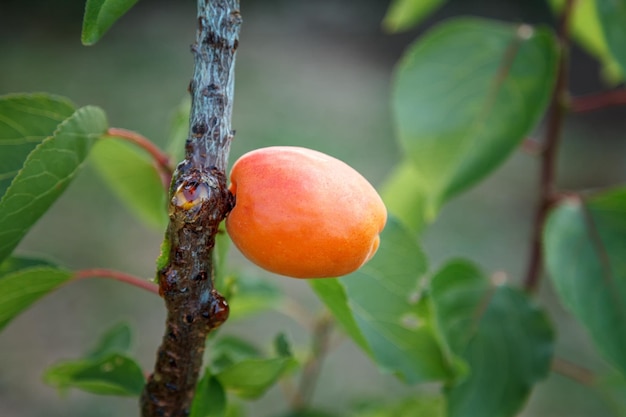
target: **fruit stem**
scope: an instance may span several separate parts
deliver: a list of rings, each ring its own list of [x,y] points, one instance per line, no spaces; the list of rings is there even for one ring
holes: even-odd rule
[[[89,278],[104,278],[116,280],[148,291],[159,296],[158,286],[151,281],[122,272],[109,269],[95,268],[93,269],[88,269],[76,271],[74,275],[74,280],[79,280]]]
[[[545,141],[541,156],[539,199],[536,210],[531,239],[527,273],[524,282],[525,289],[529,292],[537,291],[543,267],[542,237],[543,229],[549,213],[556,200],[556,192],[555,188],[558,150],[565,116],[567,108],[568,90],[568,77],[569,24],[576,0],[567,0],[560,21],[558,33],[559,50],[560,54],[558,63],[557,76],[548,113]]]

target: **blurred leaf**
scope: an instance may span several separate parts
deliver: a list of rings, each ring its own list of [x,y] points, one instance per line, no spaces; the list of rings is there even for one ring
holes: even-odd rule
[[[432,279],[431,292],[440,331],[448,346],[453,352],[466,360],[470,368],[469,376],[455,384],[448,384],[446,389],[448,417],[514,417],[526,401],[534,384],[549,374],[553,348],[554,335],[546,316],[524,292],[502,284],[493,284],[472,264],[462,261],[453,261],[444,266]]]
[[[60,124],[53,137],[48,137],[31,152],[25,162],[23,167],[14,179],[0,201],[0,262],[10,254],[31,227],[50,207],[62,193],[73,178],[87,155],[93,141],[107,129],[106,117],[102,110],[96,107],[88,106],[78,110]]]
[[[10,256],[3,261],[0,265],[0,280],[3,275],[7,275],[14,272],[31,267],[54,266],[51,262],[42,259],[25,257],[18,257]]]
[[[260,359],[262,358],[244,360],[222,370],[215,375],[226,390],[233,393],[241,398],[250,399],[258,398],[262,395],[278,381],[283,375],[298,363],[292,357],[281,357],[279,358]]]
[[[418,182],[413,188],[419,188],[427,200],[425,208],[426,219],[432,220],[445,200],[473,185],[502,163],[531,131],[540,119],[549,101],[556,74],[557,50],[552,33],[548,30],[522,25],[510,25],[487,20],[466,18],[448,21],[431,30],[410,47],[398,65],[393,83],[392,108],[398,137],[407,157],[413,162],[416,171],[413,175]]]
[[[584,48],[587,52],[600,61],[603,67],[603,74],[606,80],[611,84],[618,84],[623,78],[623,74],[619,65],[611,53],[607,44],[599,18],[595,0],[576,1],[576,3],[570,21],[570,29],[574,40]],[[555,12],[561,13],[565,4],[565,0],[550,0],[549,2]]]
[[[210,350],[211,354],[211,370],[216,373],[237,363],[248,359],[261,357],[261,351],[255,346],[249,342],[235,336],[222,336],[216,339]]]
[[[423,196],[418,184],[420,183],[420,174],[411,161],[406,160],[395,166],[391,174],[382,186],[381,195],[388,211],[404,224],[407,228],[416,233],[420,232],[426,223],[425,214],[425,210],[426,198]]]
[[[185,144],[188,137],[189,129],[189,119],[191,103],[190,97],[186,96],[174,110],[170,121],[169,142],[167,149],[167,153],[171,156],[171,160],[177,163],[183,160],[185,153]]]
[[[81,36],[81,42],[85,45],[93,45],[109,30],[111,26],[129,10],[138,0],[87,0],[86,3]]]
[[[612,55],[621,67],[621,71],[622,75],[626,69],[626,49],[624,46],[626,43],[626,0],[595,0],[596,4],[597,14],[599,18],[606,43]]]
[[[29,307],[36,301],[72,278],[72,273],[49,266],[34,266],[9,273],[0,277],[0,331],[16,316]]]
[[[626,376],[626,187],[601,194],[583,202],[575,199],[566,201],[553,211],[549,218],[545,229],[544,244],[547,268],[557,293],[564,304],[588,330],[600,352]]]
[[[111,138],[103,138],[96,142],[89,157],[89,161],[96,169],[105,182],[126,206],[145,224],[158,230],[165,230],[168,220],[166,201],[166,193],[160,177],[152,159],[141,150],[129,143]]]
[[[190,417],[220,417],[224,416],[226,409],[227,399],[225,391],[218,379],[211,375],[210,371],[207,369],[197,385],[191,408]]]
[[[275,350],[277,355],[281,357],[292,357],[293,355],[291,344],[285,334],[281,332],[276,336],[274,340],[274,344]]]
[[[70,388],[74,388],[99,395],[137,396],[141,394],[145,381],[142,370],[134,360],[120,354],[114,353],[97,359],[87,360],[65,361],[52,366],[45,371],[44,378],[45,382],[63,392]]]
[[[626,380],[622,374],[616,373],[595,378],[594,386],[613,412],[612,415],[618,417],[622,417],[626,416]]]
[[[225,224],[223,221],[219,226],[217,235],[215,237],[215,244],[213,254],[214,258],[215,280],[216,288],[223,289],[227,275],[227,262],[228,252],[230,248],[231,241],[229,236],[225,229]]]
[[[381,244],[375,257],[356,272],[337,280],[328,279],[312,281],[311,285],[318,295],[356,342],[368,352],[381,367],[396,374],[409,383],[450,379],[458,369],[443,354],[436,337],[429,305],[421,295],[422,277],[426,271],[426,260],[414,237],[398,221],[391,217],[381,235]]]
[[[432,417],[446,417],[445,404],[442,396],[434,396],[418,395],[413,397],[404,399],[399,402],[391,403],[373,403],[362,405],[352,415],[360,417],[413,417],[417,416]]]
[[[338,417],[338,415],[321,410],[317,409],[306,409],[300,410],[289,411],[285,413],[279,415],[276,417]]]
[[[35,147],[47,137],[52,135],[60,122],[71,116],[75,109],[72,103],[65,98],[44,94],[13,94],[0,97],[0,197],[4,195],[11,182],[18,173],[29,154]]]
[[[245,276],[238,277],[233,285],[232,293],[229,299],[230,312],[229,315],[229,320],[234,320],[241,319],[265,310],[277,309],[283,301],[283,294],[277,285],[266,280]]]
[[[127,353],[130,348],[131,342],[131,329],[127,323],[119,323],[108,330],[101,338],[98,344],[91,352],[87,354],[87,359],[95,360],[100,359],[113,353],[118,353],[122,354]]]
[[[446,0],[393,0],[389,6],[383,21],[383,25],[384,29],[390,32],[401,32],[412,28],[417,25],[432,12],[445,3]]]

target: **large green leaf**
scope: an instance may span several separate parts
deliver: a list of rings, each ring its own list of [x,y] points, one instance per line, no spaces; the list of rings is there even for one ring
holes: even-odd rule
[[[84,45],[93,45],[109,30],[111,26],[131,8],[138,0],[87,0],[86,3],[82,29],[81,40]]]
[[[9,273],[0,277],[0,331],[16,316],[26,309],[36,301],[69,280],[73,276],[70,272],[62,270],[49,266],[34,266]]]
[[[358,271],[337,280],[322,280],[311,282],[314,290],[356,342],[367,350],[381,367],[396,374],[409,383],[438,380],[446,380],[452,378],[457,370],[450,359],[445,357],[437,340],[428,302],[421,292],[426,265],[426,258],[412,235],[395,218],[390,218],[381,236],[381,244],[376,256]]]
[[[597,0],[575,1],[573,13],[570,19],[570,29],[574,40],[586,50],[590,54],[600,61],[605,79],[612,84],[616,84],[623,79],[623,72],[619,65],[612,54],[607,43],[599,17],[596,5]],[[554,10],[558,13],[562,13],[566,0],[550,0],[549,2]]]
[[[191,408],[191,412],[189,417],[220,417],[224,416],[226,409],[227,399],[225,391],[219,380],[212,375],[208,369],[207,369],[197,385]]]
[[[287,372],[292,369],[297,363],[293,357],[278,357],[276,358],[255,358],[243,360],[221,370],[215,376],[224,388],[228,391],[242,398],[251,399],[257,398],[264,394],[271,387]]]
[[[140,367],[133,359],[117,353],[113,353],[97,359],[88,359],[62,362],[47,369],[44,375],[44,382],[62,391],[73,388],[100,395],[133,396],[139,396],[142,392],[145,381],[143,373]]]
[[[422,230],[426,223],[425,214],[426,199],[422,191],[419,186],[420,182],[420,176],[419,172],[409,160],[405,160],[396,166],[382,187],[381,194],[387,210],[391,213],[408,228],[416,233]]]
[[[608,47],[612,55],[620,65],[622,75],[626,70],[626,0],[595,0],[598,15],[602,28],[603,33]]]
[[[469,375],[456,384],[449,384],[446,389],[447,408],[449,417],[507,417],[516,415],[526,400],[534,384],[548,374],[551,361],[554,335],[546,316],[525,293],[499,282],[492,283],[472,264],[462,261],[453,261],[440,270],[431,280],[431,293],[441,334],[450,350],[464,359],[470,367]]]
[[[64,98],[43,94],[15,94],[11,95],[0,96],[0,197],[5,193],[11,182],[18,173],[30,152],[42,141],[47,137],[52,135],[59,123],[71,116],[75,109],[71,102]]]
[[[128,143],[111,138],[98,140],[93,148],[89,160],[107,184],[127,207],[144,223],[159,230],[164,230],[168,220],[166,204],[166,193],[159,174],[152,159],[141,150]]]
[[[0,277],[20,270],[32,267],[36,267],[49,266],[54,267],[53,263],[47,260],[37,258],[27,257],[20,257],[10,256],[3,261],[0,265]]]
[[[118,353],[122,354],[129,351],[131,343],[131,329],[127,323],[122,322],[110,328],[101,338],[99,342],[86,356],[87,359],[94,360],[100,359],[114,353]]]
[[[104,112],[96,107],[87,106],[80,109],[60,124],[54,135],[41,142],[29,155],[21,170],[12,182],[0,201],[0,262],[10,254],[34,223],[44,214],[70,183],[89,151],[94,140],[106,130],[107,124]]]
[[[544,244],[547,267],[556,291],[564,304],[588,330],[601,353],[626,376],[626,187],[601,194],[586,201],[575,199],[564,201],[550,216],[545,230]]]
[[[392,109],[399,140],[407,156],[415,165],[417,185],[427,199],[426,216],[431,220],[446,199],[474,184],[503,162],[531,131],[539,120],[548,104],[555,78],[557,62],[557,50],[553,35],[549,30],[522,25],[511,25],[485,20],[467,18],[447,21],[426,34],[410,47],[398,64],[393,82]]]
[[[390,32],[398,32],[410,29],[418,24],[422,20],[439,7],[444,4],[446,0],[393,0],[389,6],[383,21],[383,27]]]

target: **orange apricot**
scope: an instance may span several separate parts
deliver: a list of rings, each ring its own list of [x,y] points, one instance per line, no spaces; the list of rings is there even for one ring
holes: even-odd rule
[[[295,278],[316,278],[341,276],[355,271],[371,258],[378,248],[380,240],[379,235],[385,225],[387,212],[383,202],[373,186],[358,172],[342,161],[317,151],[300,147],[276,146],[251,151],[239,158],[232,167],[230,191],[235,195],[235,206],[226,219],[226,227],[231,239],[244,256],[257,265],[271,272]]]

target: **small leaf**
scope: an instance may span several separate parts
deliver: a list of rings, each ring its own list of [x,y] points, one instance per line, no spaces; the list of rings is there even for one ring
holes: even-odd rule
[[[4,195],[11,182],[18,173],[30,152],[47,137],[52,135],[59,124],[73,113],[75,109],[72,103],[65,98],[43,94],[15,94],[11,95],[0,96],[0,197]]]
[[[605,39],[608,47],[612,55],[619,64],[621,68],[621,73],[626,72],[626,50],[624,46],[626,42],[626,0],[595,0],[597,12]]]
[[[81,360],[61,362],[47,369],[44,375],[44,382],[62,391],[73,388],[100,395],[137,396],[141,394],[145,381],[142,370],[134,360],[120,354],[111,354],[101,358],[90,360]]]
[[[409,229],[415,233],[420,232],[426,224],[425,211],[426,199],[423,195],[418,185],[420,182],[420,176],[419,172],[410,161],[406,160],[396,166],[382,187],[381,194],[387,210],[391,213]]]
[[[86,3],[82,29],[81,40],[84,45],[93,45],[109,30],[111,26],[129,10],[138,0],[87,0]]]
[[[0,265],[0,279],[3,275],[7,275],[14,272],[31,267],[54,266],[51,262],[39,258],[19,257],[10,256],[3,261]]]
[[[426,271],[426,260],[414,237],[398,221],[391,217],[381,235],[381,244],[375,257],[356,272],[340,279],[317,280],[311,284],[318,295],[357,343],[366,350],[381,367],[396,374],[409,383],[450,379],[458,369],[453,357],[449,359],[444,356],[437,339],[427,299],[420,292],[422,277]]]
[[[279,287],[267,280],[245,276],[241,276],[236,279],[232,285],[232,293],[229,299],[230,312],[229,315],[229,320],[236,320],[251,316],[265,310],[277,309],[281,306],[283,299],[283,295]]]
[[[388,9],[383,21],[383,25],[384,29],[390,32],[398,32],[405,31],[412,28],[420,23],[425,18],[439,7],[444,4],[446,0],[393,0]]]
[[[34,266],[9,273],[0,277],[0,330],[2,330],[12,319],[30,306],[36,301],[72,278],[72,273],[49,266]]]
[[[339,417],[339,415],[322,410],[316,409],[305,409],[301,410],[297,410],[289,411],[285,413],[277,415],[276,417]]]
[[[105,182],[119,198],[131,211],[136,217],[147,225],[158,230],[164,230],[168,220],[166,205],[166,193],[160,177],[152,159],[141,150],[128,143],[111,138],[99,139],[94,146],[88,160],[96,169]]]
[[[426,34],[410,47],[398,64],[393,82],[392,103],[393,116],[400,143],[416,170],[417,187],[426,199],[425,214],[429,221],[434,218],[443,202],[476,183],[503,162],[536,125],[548,104],[555,78],[558,54],[554,38],[549,30],[522,25],[510,25],[487,20],[466,18],[447,21]]]
[[[404,399],[398,402],[390,403],[371,403],[360,406],[355,413],[351,414],[357,417],[412,417],[416,416],[433,417],[445,417],[445,404],[442,396],[435,396],[417,395],[410,398]]]
[[[216,339],[210,350],[211,354],[211,370],[215,373],[233,365],[238,362],[252,358],[261,358],[261,351],[249,342],[243,339],[233,336],[223,336]]]
[[[262,359],[249,359],[238,362],[224,369],[215,375],[226,390],[242,398],[248,399],[252,399],[260,397],[270,388],[287,372],[294,367],[297,363],[294,358],[286,357]]]
[[[122,354],[127,353],[130,348],[131,342],[131,329],[127,323],[119,323],[108,330],[101,338],[98,344],[91,352],[87,354],[87,359],[96,360],[113,353],[118,353]]]
[[[547,268],[556,291],[563,303],[587,329],[599,350],[622,374],[626,375],[626,199],[626,188],[621,188],[598,195],[586,201],[573,199],[563,203],[553,211],[549,218],[545,229],[544,244]]]
[[[274,340],[274,344],[275,350],[277,355],[281,357],[291,357],[293,356],[291,344],[287,337],[284,333],[279,333]]]
[[[78,169],[87,155],[94,140],[106,130],[106,116],[99,108],[88,106],[80,109],[59,125],[54,135],[41,142],[29,155],[23,167],[14,179],[0,201],[0,262],[10,254],[31,227],[49,208],[62,193],[76,174]]]
[[[189,120],[191,104],[191,100],[187,95],[175,109],[170,120],[169,140],[167,148],[167,153],[171,156],[171,160],[178,162],[183,160],[185,152],[185,143],[188,137],[189,129]]]
[[[195,392],[194,398],[192,403],[190,417],[220,417],[224,416],[226,409],[227,399],[225,391],[218,379],[211,375],[208,369],[207,369],[197,385]]]
[[[469,375],[456,384],[448,384],[445,391],[449,417],[511,417],[517,414],[527,399],[534,384],[548,375],[550,368],[554,339],[554,335],[546,316],[525,293],[502,284],[491,284],[474,265],[463,261],[453,261],[444,266],[432,279],[431,292],[440,332],[446,344],[451,351],[465,360],[469,366]]]

